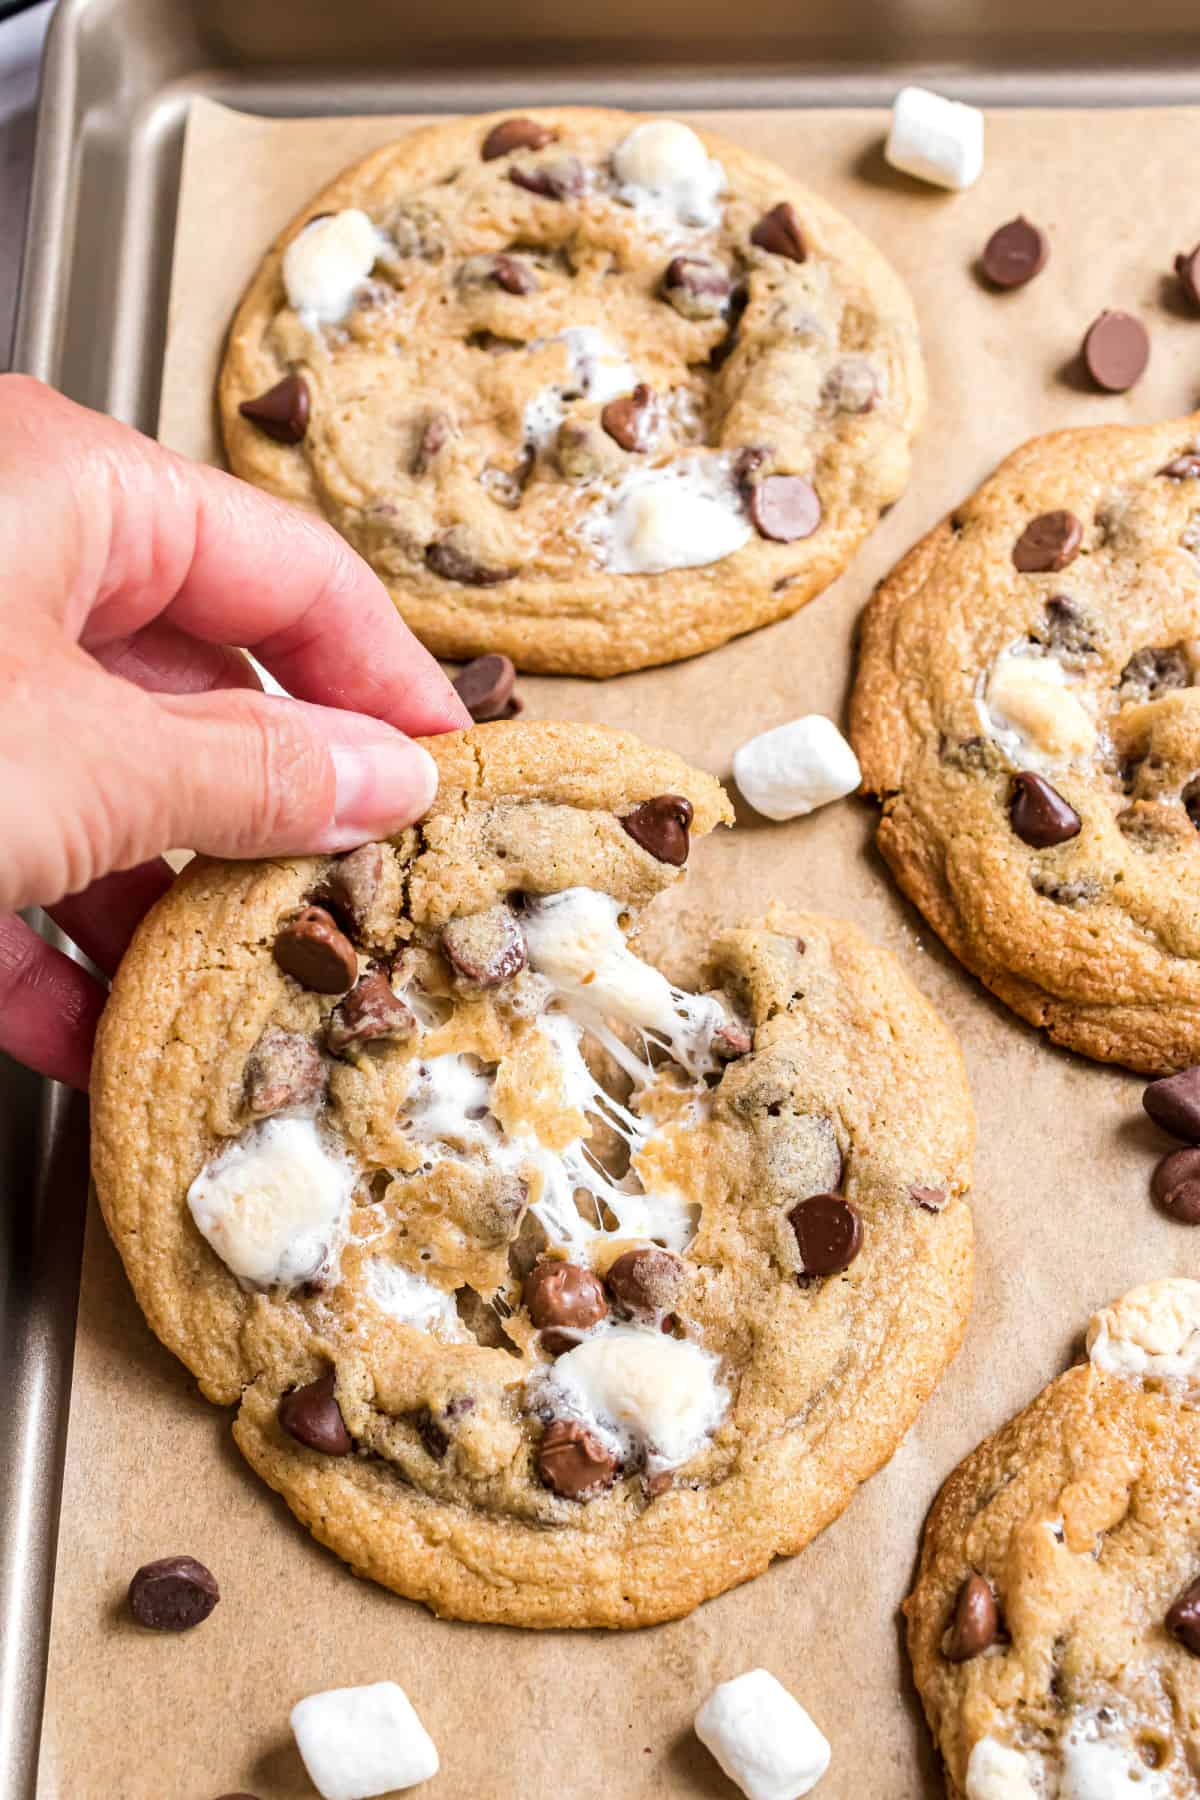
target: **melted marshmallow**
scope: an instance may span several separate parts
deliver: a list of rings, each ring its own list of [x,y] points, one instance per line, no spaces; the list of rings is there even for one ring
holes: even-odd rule
[[[1056,1800],[1159,1800],[1167,1791],[1156,1774],[1149,1770],[1127,1737],[1100,1736],[1100,1726],[1092,1718],[1074,1721],[1061,1742],[1062,1772]]]
[[[556,1416],[577,1420],[620,1452],[624,1460],[644,1458],[650,1473],[677,1467],[701,1451],[727,1411],[730,1394],[717,1382],[718,1358],[695,1343],[634,1325],[619,1325],[592,1335],[555,1361],[536,1381],[539,1397],[551,1405]]]
[[[380,235],[367,215],[358,208],[349,208],[312,222],[291,241],[283,255],[282,272],[289,303],[307,323],[337,323],[348,313],[355,292],[370,273],[381,247]]]
[[[726,182],[722,165],[710,157],[696,133],[676,121],[660,120],[639,124],[620,142],[613,154],[613,169],[618,181],[618,199],[642,212],[664,216],[678,224],[708,228],[720,223],[721,210],[717,202]]]
[[[462,1340],[466,1335],[460,1323],[454,1297],[425,1278],[381,1257],[374,1257],[366,1265],[366,1292],[373,1303],[381,1312],[447,1340]]]
[[[749,542],[753,533],[726,456],[689,456],[657,468],[632,470],[615,488],[607,506],[600,507],[585,521],[584,534],[611,573],[660,573],[679,568],[705,566],[726,558]]]
[[[202,1169],[188,1190],[187,1202],[196,1226],[219,1257],[240,1281],[263,1289],[276,1284],[292,1286],[312,1277],[333,1256],[343,1233],[356,1174],[352,1164],[331,1152],[311,1118],[277,1117],[249,1129]]]
[[[409,1135],[419,1143],[467,1149],[483,1147],[495,1140],[498,1129],[489,1115],[492,1081],[476,1056],[448,1053],[420,1061],[400,1116]]]
[[[1066,671],[1057,660],[1011,650],[1000,655],[993,664],[984,691],[975,704],[982,728],[1018,768],[1049,769],[1089,756],[1096,744],[1096,727],[1088,711],[1072,690]]]
[[[622,347],[614,343],[595,327],[586,325],[566,328],[555,338],[566,346],[573,385],[591,402],[600,405],[631,391],[638,384],[639,376]]]
[[[1184,1278],[1167,1278],[1134,1288],[1108,1308],[1100,1310],[1090,1321],[1086,1342],[1091,1363],[1105,1373],[1171,1386],[1195,1387],[1200,1371],[1200,1282]]]
[[[988,1735],[975,1742],[966,1771],[966,1800],[1042,1800],[1043,1788],[1035,1779],[1035,1770],[1031,1760],[1017,1750]]]

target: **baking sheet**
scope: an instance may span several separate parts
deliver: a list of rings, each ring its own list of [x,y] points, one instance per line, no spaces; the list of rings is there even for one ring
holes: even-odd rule
[[[978,1108],[976,1300],[964,1350],[891,1463],[807,1552],[679,1622],[638,1634],[533,1634],[448,1623],[354,1578],[311,1540],[241,1462],[220,1414],[145,1329],[99,1221],[90,1223],[76,1358],[39,1794],[59,1800],[206,1800],[241,1787],[267,1800],[311,1795],[286,1727],[293,1700],[319,1687],[395,1678],[406,1687],[441,1751],[443,1770],[427,1791],[449,1800],[640,1800],[647,1796],[735,1794],[689,1731],[694,1708],[714,1682],[762,1662],[800,1696],[834,1746],[821,1800],[903,1800],[941,1792],[902,1653],[897,1607],[909,1585],[922,1517],[942,1477],[1069,1358],[1090,1310],[1120,1290],[1160,1273],[1200,1273],[1200,1241],[1153,1211],[1146,1195],[1157,1139],[1140,1115],[1138,1079],[1050,1049],[965,976],[895,893],[870,845],[872,809],[856,800],[785,827],[739,812],[739,828],[701,846],[677,902],[740,918],[773,898],[850,915],[892,949],[961,1036]],[[1200,235],[1200,219],[1179,216],[1180,171],[1191,166],[1200,112],[1160,108],[1141,112],[1001,112],[988,117],[988,170],[970,194],[945,197],[887,172],[878,154],[884,116],[846,111],[692,115],[786,165],[850,214],[893,257],[917,296],[933,397],[912,486],[843,580],[799,616],[690,663],[600,683],[523,680],[529,713],[625,724],[727,778],[733,750],[748,734],[808,710],[843,713],[854,622],[873,584],[897,556],[1027,434],[1061,424],[1163,417],[1194,405],[1200,322],[1172,306],[1167,276],[1174,252]],[[160,432],[174,448],[217,461],[211,394],[226,320],[271,235],[341,165],[413,124],[412,118],[264,121],[196,100],[187,135]],[[142,1635],[123,1617],[123,1588],[138,1563],[176,1550],[202,1557],[219,1577],[224,1599],[207,1625],[180,1640]],[[1103,306],[1141,311],[1153,329],[1149,374],[1124,398],[1089,394],[1069,368],[1083,328]],[[992,227],[1021,209],[1050,231],[1051,263],[1031,288],[1000,298],[979,287],[970,265]]]

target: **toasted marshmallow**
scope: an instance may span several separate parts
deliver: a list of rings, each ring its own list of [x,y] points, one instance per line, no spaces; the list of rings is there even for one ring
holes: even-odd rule
[[[996,658],[977,709],[984,732],[998,743],[1015,765],[1021,768],[1048,769],[1085,759],[1095,748],[1097,733],[1093,719],[1072,688],[1065,669],[1055,658],[1008,652]]]
[[[721,212],[716,200],[724,187],[724,172],[720,163],[710,158],[697,134],[681,122],[658,120],[637,125],[618,145],[613,155],[613,169],[619,183],[619,198],[631,206],[668,213],[678,224],[709,228],[719,222]]]
[[[330,1257],[341,1239],[356,1177],[352,1164],[329,1150],[313,1119],[279,1116],[250,1129],[204,1166],[187,1191],[187,1204],[199,1231],[234,1275],[247,1284],[262,1288],[278,1284],[293,1286],[313,1276]]]
[[[894,167],[917,178],[945,188],[962,190],[972,185],[983,171],[984,115],[977,108],[947,99],[921,87],[910,86],[900,89],[893,104],[891,125],[885,149],[886,160]]]
[[[415,1786],[438,1773],[439,1755],[404,1691],[394,1682],[386,1681],[370,1685],[330,1690],[308,1696],[294,1705],[290,1717],[291,1727],[307,1773],[324,1800],[366,1800]]]
[[[1086,1342],[1091,1364],[1106,1373],[1168,1386],[1195,1387],[1200,1369],[1200,1281],[1183,1278],[1166,1278],[1134,1288],[1110,1306],[1097,1312],[1089,1323]]]
[[[370,273],[380,249],[380,235],[366,213],[354,207],[312,221],[288,245],[283,256],[282,273],[289,303],[305,321],[320,324],[340,322],[349,311],[355,291]]]
[[[769,819],[781,821],[804,815],[856,790],[861,781],[861,771],[854,751],[831,720],[820,715],[807,715],[764,732],[742,745],[734,754],[733,773],[740,791],[755,810]]]
[[[643,1457],[650,1472],[677,1467],[702,1450],[727,1410],[729,1394],[717,1381],[718,1358],[695,1343],[635,1325],[620,1325],[596,1334],[557,1359],[549,1373],[539,1379],[559,1416],[576,1419],[619,1449],[623,1459]]]
[[[798,1701],[766,1669],[756,1668],[717,1686],[695,1716],[694,1730],[731,1781],[740,1787],[749,1800],[798,1800],[814,1788],[829,1767],[831,1752],[827,1740]]]

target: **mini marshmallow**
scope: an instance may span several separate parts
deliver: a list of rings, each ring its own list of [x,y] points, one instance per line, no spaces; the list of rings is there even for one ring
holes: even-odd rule
[[[313,1120],[281,1116],[268,1120],[242,1134],[203,1167],[188,1189],[187,1204],[197,1228],[236,1278],[252,1286],[295,1285],[313,1276],[340,1241],[356,1176],[354,1166],[330,1150]]]
[[[617,147],[613,155],[613,168],[620,184],[619,197],[628,204],[666,210],[680,223],[697,226],[713,226],[721,218],[717,198],[724,186],[724,173],[720,163],[710,159],[700,138],[688,127],[675,121],[657,120],[637,125]]]
[[[357,208],[349,208],[313,221],[289,243],[283,255],[282,272],[289,303],[306,322],[336,323],[346,316],[357,288],[369,275],[380,249],[380,236],[367,214]]]
[[[781,821],[808,814],[821,806],[854,792],[861,783],[861,771],[854,751],[831,720],[821,715],[807,715],[762,733],[741,746],[733,757],[733,773],[741,793],[755,810],[769,819]]]
[[[798,1701],[766,1670],[758,1667],[716,1687],[695,1716],[694,1730],[731,1781],[739,1785],[748,1800],[796,1800],[810,1792],[828,1769],[831,1752],[827,1740]]]
[[[614,1440],[625,1455],[644,1450],[650,1473],[680,1466],[703,1449],[727,1410],[729,1393],[717,1383],[718,1358],[695,1343],[634,1325],[618,1325],[582,1342],[554,1362],[543,1386],[553,1394],[556,1414],[581,1421],[603,1439]]]
[[[900,89],[893,104],[891,125],[885,149],[886,160],[894,167],[917,178],[945,188],[962,190],[972,185],[983,171],[984,117],[978,109],[912,85]]]
[[[1171,1386],[1194,1386],[1200,1376],[1200,1282],[1184,1277],[1168,1277],[1134,1288],[1108,1307],[1097,1312],[1090,1321],[1085,1343],[1091,1363],[1104,1373]]]
[[[709,565],[731,555],[750,541],[753,533],[721,458],[692,458],[651,471],[632,474],[617,490],[609,520],[606,566],[613,573],[660,573],[675,569]]]
[[[1071,691],[1064,666],[1052,658],[1004,652],[993,664],[983,697],[977,701],[977,712],[985,732],[996,740],[1019,767],[1053,766],[1087,756],[1094,749],[1097,735],[1094,722],[1077,695]]]
[[[371,1685],[325,1691],[304,1698],[295,1705],[290,1716],[291,1727],[308,1775],[324,1800],[368,1800],[422,1783],[439,1772],[439,1754],[404,1692],[395,1682],[386,1681]]]

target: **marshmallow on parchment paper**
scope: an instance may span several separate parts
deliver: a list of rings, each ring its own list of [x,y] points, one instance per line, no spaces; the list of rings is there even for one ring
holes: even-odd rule
[[[394,1682],[386,1681],[366,1686],[328,1690],[304,1698],[291,1709],[291,1727],[308,1775],[324,1800],[364,1800],[406,1789],[432,1778],[439,1770],[438,1752],[403,1690]]]
[[[978,109],[912,85],[900,89],[893,104],[891,126],[885,149],[886,160],[894,167],[917,178],[945,188],[961,190],[971,186],[983,171],[984,115]]]
[[[739,747],[733,758],[733,774],[742,795],[755,810],[771,820],[780,821],[798,817],[854,791],[861,783],[861,771],[854,751],[831,720],[821,715],[808,715],[766,731]]]
[[[702,1705],[694,1721],[695,1731],[730,1780],[740,1787],[749,1800],[799,1800],[813,1789],[829,1767],[831,1751],[827,1740],[798,1701],[766,1670],[758,1667],[719,1685]]]

